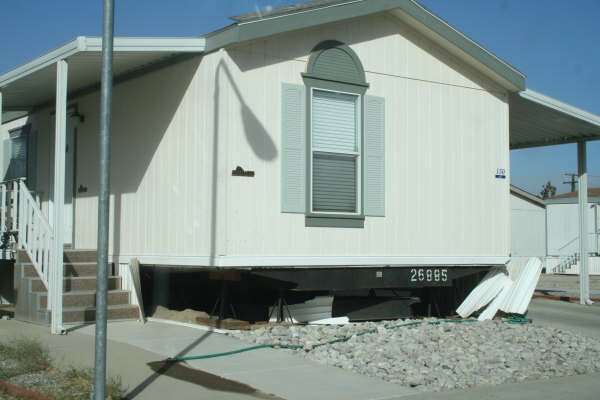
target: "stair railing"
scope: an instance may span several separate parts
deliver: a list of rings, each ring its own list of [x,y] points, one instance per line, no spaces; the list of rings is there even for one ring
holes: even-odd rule
[[[38,204],[33,197],[23,180],[18,180],[18,187],[17,198],[14,204],[18,204],[18,212],[16,216],[19,248],[25,250],[31,261],[36,271],[47,289],[49,284],[49,275],[52,256],[53,231],[48,221],[43,214]]]
[[[572,268],[572,267],[578,263],[579,259],[579,253],[575,253],[561,259],[561,262],[554,267],[553,270],[554,273],[562,274],[566,272]]]

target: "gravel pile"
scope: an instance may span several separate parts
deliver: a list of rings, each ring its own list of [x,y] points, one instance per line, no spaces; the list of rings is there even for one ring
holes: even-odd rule
[[[359,323],[340,326],[271,326],[250,331],[233,331],[231,335],[251,343],[262,344],[286,344],[301,345],[301,349],[287,350],[323,364],[327,364],[425,391],[464,388],[476,386],[589,373],[600,372],[600,341],[561,330],[530,325],[514,325],[499,321],[446,323],[430,318],[419,325],[389,329],[390,327],[416,321],[396,321]],[[373,333],[355,336],[346,341],[320,346],[318,344],[363,332],[368,330],[377,330]]]

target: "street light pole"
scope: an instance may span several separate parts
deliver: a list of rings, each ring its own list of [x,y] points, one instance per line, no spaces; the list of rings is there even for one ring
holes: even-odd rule
[[[108,276],[107,272],[108,254],[109,208],[110,180],[110,155],[111,127],[113,47],[114,19],[114,0],[103,0],[104,8],[102,47],[101,92],[100,107],[100,166],[98,212],[97,259],[96,317],[95,348],[94,385],[93,395],[94,400],[105,400],[106,368],[107,320],[107,286]]]

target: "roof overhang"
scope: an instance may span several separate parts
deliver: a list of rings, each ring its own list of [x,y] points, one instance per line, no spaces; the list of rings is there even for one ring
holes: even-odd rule
[[[522,92],[511,95],[509,104],[510,120],[510,148],[515,149],[571,143],[600,139],[600,116],[585,111],[529,89]]]
[[[377,1],[359,0],[348,0],[346,1],[319,1],[310,3],[305,7],[292,7],[281,13],[277,12],[251,18],[238,18],[237,22],[225,28],[206,35],[206,51],[209,52],[241,43],[266,37],[321,25],[383,12],[389,12],[399,17],[435,41],[483,71],[487,75],[496,80],[509,91],[525,90],[525,76],[520,72],[413,0],[381,0]]]
[[[86,37],[82,36],[52,51],[0,76],[0,90],[2,94],[2,107],[4,111],[19,110],[28,110],[52,102],[55,95],[56,63],[60,60],[67,60],[69,67],[68,87],[69,95],[98,87],[100,80],[102,39],[98,37]],[[129,75],[168,63],[181,56],[199,54],[203,52],[205,47],[205,38],[133,38],[119,37],[114,39],[113,72],[116,81],[121,77]]]
[[[510,193],[524,200],[529,202],[542,208],[545,208],[545,201],[540,198],[518,187],[511,184],[510,187]]]

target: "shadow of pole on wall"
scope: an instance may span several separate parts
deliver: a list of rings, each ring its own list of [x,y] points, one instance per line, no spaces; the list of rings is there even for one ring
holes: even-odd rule
[[[212,158],[213,156],[211,191],[211,214],[210,237],[210,264],[214,266],[216,261],[217,253],[217,248],[216,237],[217,233],[218,197],[218,173],[219,151],[220,111],[221,89],[220,84],[221,72],[223,72],[235,95],[240,104],[240,111],[246,140],[255,155],[260,159],[267,162],[272,161],[277,157],[278,153],[276,146],[264,126],[247,104],[241,92],[236,84],[228,67],[224,61],[220,60],[216,68],[215,77],[215,86],[213,98],[214,103],[213,116],[214,125],[213,136]]]

